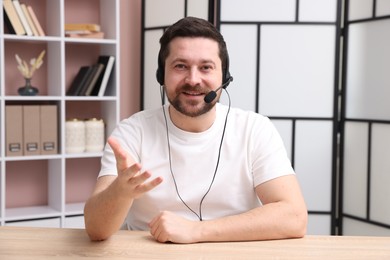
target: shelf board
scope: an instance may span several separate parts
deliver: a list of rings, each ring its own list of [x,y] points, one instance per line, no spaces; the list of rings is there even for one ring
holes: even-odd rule
[[[78,38],[64,37],[65,41],[65,43],[77,43],[98,44],[113,44],[113,45],[117,44],[117,40],[113,39],[102,39],[84,38]]]
[[[64,98],[60,96],[28,96],[8,95],[10,96],[5,96],[4,99],[6,101],[60,101],[64,99],[67,101],[116,101],[117,98],[114,96],[105,96],[101,97],[97,96],[67,96]]]
[[[69,159],[80,158],[93,158],[98,157],[98,158],[102,157],[103,153],[104,152],[85,152],[83,153],[77,153],[71,154],[73,153],[67,154],[65,154],[65,157]]]
[[[85,203],[69,203],[65,205],[65,212],[67,216],[72,215],[82,215],[84,212],[84,207]]]
[[[54,155],[43,155],[25,156],[9,156],[5,157],[5,161],[20,161],[37,160],[46,160],[57,159],[61,159],[61,155],[60,154],[56,154]]]
[[[63,41],[66,43],[76,43],[97,44],[111,44],[116,45],[118,40],[114,39],[109,39],[105,38],[101,39],[97,38],[73,38],[69,37],[53,36],[21,36],[10,34],[6,34],[2,37],[7,41],[29,41],[34,42],[32,41],[45,42],[59,42]]]
[[[48,206],[34,206],[30,207],[10,208],[9,208],[5,210],[5,218],[3,218],[7,221],[19,220],[28,219],[44,218],[53,217],[59,217],[60,215],[60,211]]]
[[[57,36],[22,36],[11,34],[4,34],[3,38],[7,41],[19,41],[17,42],[24,41],[28,41],[49,42],[60,42],[62,38]]]
[[[59,96],[38,96],[40,95],[34,96],[21,96],[16,95],[12,96],[5,96],[4,100],[7,101],[59,101],[63,99]]]
[[[101,97],[95,96],[66,96],[65,100],[68,101],[115,101],[117,98],[113,96],[105,96]]]
[[[103,153],[104,152],[85,152],[83,153],[66,154],[62,155],[61,154],[47,155],[43,155],[23,156],[9,156],[5,157],[5,161],[21,161],[40,160],[47,160],[60,159],[63,157],[68,159],[87,158],[98,158],[102,157]]]

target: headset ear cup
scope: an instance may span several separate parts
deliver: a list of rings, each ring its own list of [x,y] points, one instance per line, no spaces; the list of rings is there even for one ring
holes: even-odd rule
[[[158,67],[156,73],[156,77],[157,81],[160,85],[160,86],[164,85],[164,73],[165,75],[164,68],[165,64],[164,63],[162,60],[161,55],[161,48],[158,54],[158,61],[157,59]]]
[[[226,66],[224,72],[223,79],[223,83],[226,83],[232,81],[231,76],[229,69],[230,62],[228,52],[226,55]]]
[[[232,81],[232,78],[228,69],[225,74],[225,77],[224,82],[228,82]]]
[[[156,77],[157,81],[160,85],[164,85],[164,73],[161,69],[160,67],[159,67],[156,72]]]

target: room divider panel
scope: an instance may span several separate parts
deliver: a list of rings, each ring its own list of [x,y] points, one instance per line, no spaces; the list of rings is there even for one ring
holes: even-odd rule
[[[271,118],[281,134],[302,187],[309,211],[309,225],[308,229],[310,234],[326,234],[335,233],[333,222],[336,218],[336,197],[337,117],[338,95],[339,41],[340,5],[337,0],[315,1],[299,1],[293,0],[261,1],[247,0],[243,1],[219,0],[219,19],[221,32],[225,37],[230,52],[231,72],[236,79],[229,88],[232,98],[233,105],[258,112]]]
[[[345,74],[343,85],[343,103],[341,145],[341,192],[340,205],[342,233],[348,235],[390,235],[390,188],[390,86],[390,1],[381,0],[371,1],[364,1],[348,0],[345,5],[346,9],[344,22],[345,26],[345,45],[343,70]]]

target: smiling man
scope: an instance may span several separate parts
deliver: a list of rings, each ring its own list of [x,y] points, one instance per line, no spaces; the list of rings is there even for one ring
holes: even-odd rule
[[[218,103],[222,90],[226,88],[232,80],[229,70],[228,52],[223,37],[213,25],[202,19],[188,17],[180,20],[168,28],[160,40],[161,47],[158,58],[157,80],[166,93],[169,103],[157,109],[142,111],[122,121],[109,137],[102,159],[102,165],[95,189],[84,208],[86,229],[92,240],[102,240],[108,238],[124,225],[131,230],[150,230],[151,235],[159,242],[190,243],[210,241],[241,241],[291,238],[305,236],[307,221],[307,211],[295,173],[288,158],[281,138],[268,118],[253,112],[245,111]]]

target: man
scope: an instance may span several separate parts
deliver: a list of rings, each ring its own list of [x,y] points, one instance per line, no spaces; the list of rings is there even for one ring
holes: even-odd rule
[[[150,230],[151,235],[159,242],[190,243],[209,241],[240,241],[290,238],[305,236],[307,221],[307,210],[295,175],[280,137],[268,118],[252,112],[247,112],[218,103],[222,88],[226,88],[232,79],[229,72],[229,60],[224,39],[213,25],[202,19],[187,17],[170,26],[160,40],[161,47],[158,59],[157,79],[170,102],[160,108],[140,112],[121,122],[109,138],[102,160],[102,166],[93,194],[85,204],[85,222],[87,232],[92,240],[103,240],[115,233],[124,224],[131,230]]]

